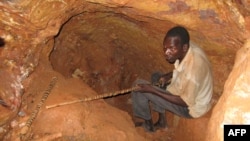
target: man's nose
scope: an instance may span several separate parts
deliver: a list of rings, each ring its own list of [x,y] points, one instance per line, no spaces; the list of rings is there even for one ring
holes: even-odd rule
[[[165,51],[165,55],[169,55],[170,53],[170,49],[166,49]]]

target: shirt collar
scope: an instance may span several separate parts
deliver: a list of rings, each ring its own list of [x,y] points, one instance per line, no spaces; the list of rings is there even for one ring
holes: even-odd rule
[[[192,47],[191,43],[188,49],[188,51],[182,61],[181,63],[179,59],[177,59],[174,64],[176,70],[180,71],[183,70],[183,67],[185,63],[187,60],[188,56],[192,55],[191,54]]]

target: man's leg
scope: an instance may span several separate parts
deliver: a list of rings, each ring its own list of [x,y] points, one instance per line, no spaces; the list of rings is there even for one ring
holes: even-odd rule
[[[158,114],[158,119],[156,123],[155,122],[154,127],[156,130],[160,128],[164,128],[167,127],[165,112],[165,109],[162,109],[161,112],[158,112],[159,116]],[[164,90],[167,88],[165,87],[160,87],[159,79],[160,79],[163,74],[164,73],[158,72],[154,72],[151,76],[151,81],[152,85],[154,85]]]
[[[153,110],[154,110],[160,113],[165,113],[165,110],[167,110],[173,113],[182,117],[191,118],[193,118],[189,115],[189,111],[187,107],[182,106],[175,104],[172,103],[162,98],[154,98],[159,96],[154,95],[154,96],[146,94],[146,97],[152,102]],[[164,90],[158,87],[154,86],[154,87],[160,91],[165,92],[167,91],[165,90]]]
[[[180,106],[172,103],[156,95],[145,93],[144,94],[145,98],[151,101],[153,110],[159,113],[159,117],[157,122],[154,125],[155,129],[162,128],[163,128],[167,127],[167,123],[165,113],[166,109],[167,110],[173,113],[182,117],[191,118],[190,114],[189,116],[189,111],[187,107]],[[154,87],[157,89],[164,92],[167,90],[164,90],[158,87]]]
[[[131,94],[132,96],[132,104],[133,108],[134,116],[141,118],[145,120],[145,122],[141,124],[146,130],[152,132],[154,131],[153,122],[151,116],[151,114],[149,104],[149,100],[145,96],[144,94],[146,93],[142,93],[133,91]],[[150,83],[144,80],[139,79],[135,81],[134,86],[138,84],[150,84]],[[137,125],[137,123],[134,124]]]
[[[156,123],[154,125],[155,130],[162,128],[166,128],[167,126],[167,124],[165,112],[161,113],[158,113],[158,119]]]
[[[151,101],[153,105],[153,109],[159,113],[159,119],[157,123],[156,121],[156,126],[163,128],[166,127],[166,123],[165,110],[167,110],[176,114],[183,117],[191,118],[187,107],[180,106],[167,101],[160,97],[156,95],[149,93],[132,92],[133,110],[135,116],[136,116],[146,120],[144,121],[152,121],[149,103],[149,101]],[[134,87],[137,84],[148,84],[150,83],[144,80],[138,80],[134,83]],[[160,88],[155,86],[155,88],[164,92],[167,91]],[[150,122],[149,122],[147,123],[152,123]]]
[[[186,117],[186,112],[188,112],[186,108],[182,107],[179,108],[168,108],[173,106],[175,107],[175,105],[169,105],[165,106],[167,105],[161,107],[156,104],[155,105],[153,101],[153,106],[154,110],[158,112],[159,114],[158,120],[154,125],[155,129],[162,128],[168,127],[167,126],[166,117],[165,113],[165,109],[166,109],[176,114]],[[151,75],[151,82],[154,86],[154,84],[159,84],[159,80],[163,74],[164,73],[158,72],[156,72]],[[164,92],[166,91],[166,86],[162,87],[161,88],[159,85],[156,87],[160,87],[158,88],[157,89]],[[181,113],[177,112],[180,110],[182,111]],[[184,108],[184,111],[181,110],[183,109],[181,108]],[[184,114],[183,116],[183,111],[184,113]],[[177,106],[179,107],[178,104]],[[166,106],[167,108],[164,107]],[[189,115],[188,116],[189,118]]]

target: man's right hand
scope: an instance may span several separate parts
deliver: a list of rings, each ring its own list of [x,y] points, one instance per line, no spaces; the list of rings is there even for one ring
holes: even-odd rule
[[[169,72],[169,73],[162,75],[159,80],[160,87],[164,87],[169,84],[173,74],[173,72]]]

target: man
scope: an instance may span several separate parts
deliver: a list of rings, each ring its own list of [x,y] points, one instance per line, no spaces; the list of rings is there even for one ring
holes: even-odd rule
[[[160,75],[159,79],[156,79],[159,73],[152,75],[152,83],[155,83],[155,80],[159,81],[160,87],[153,85],[145,80],[137,79],[134,84],[139,88],[132,92],[132,97],[133,111],[135,116],[145,120],[141,123],[135,123],[135,126],[143,126],[145,130],[152,132],[160,128],[166,128],[167,124],[166,123],[165,110],[173,113],[179,116],[187,118],[196,118],[200,117],[209,111],[211,107],[210,103],[213,91],[213,79],[210,64],[205,54],[202,49],[192,42],[189,41],[190,39],[188,31],[184,27],[176,26],[169,30],[166,35],[163,42],[163,50],[167,61],[172,64],[174,63],[175,69],[171,72],[164,75]],[[160,114],[158,120],[154,125],[153,123],[150,111],[150,105],[149,100],[152,104],[152,109]],[[166,85],[169,81],[171,80],[169,84],[164,88],[162,86]]]

